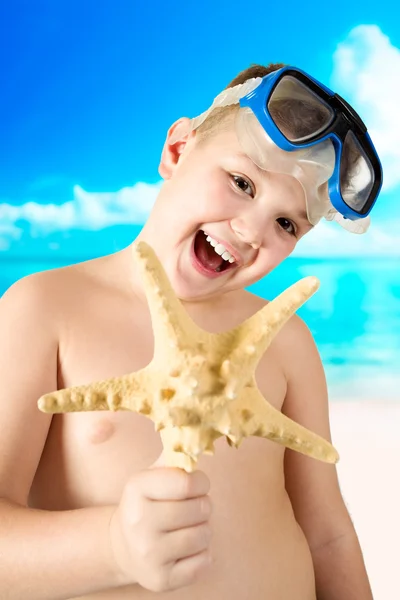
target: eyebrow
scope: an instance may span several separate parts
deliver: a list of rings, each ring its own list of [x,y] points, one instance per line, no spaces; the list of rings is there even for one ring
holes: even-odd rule
[[[242,151],[236,152],[236,156],[241,159],[245,159],[251,166],[253,169],[254,167],[261,177],[265,176],[265,171],[254,162],[246,153]],[[303,209],[298,210],[294,212],[294,219],[299,220],[305,221],[308,226],[312,228],[315,227],[309,222],[307,211]]]

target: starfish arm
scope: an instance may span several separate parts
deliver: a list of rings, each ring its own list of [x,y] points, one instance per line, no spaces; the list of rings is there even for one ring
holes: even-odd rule
[[[242,437],[253,436],[265,437],[296,451],[327,463],[335,463],[339,461],[339,456],[335,448],[326,440],[290,419],[268,403],[256,386],[244,388],[238,399],[229,404],[229,410],[234,443],[236,438],[240,441]]]
[[[234,382],[242,379],[246,374],[254,371],[260,359],[276,334],[296,311],[315,293],[319,286],[318,279],[310,276],[302,279],[285,290],[281,294],[251,317],[225,335],[231,338],[230,343],[234,348],[230,355],[231,371],[235,374],[230,387],[234,388]]]
[[[155,342],[155,357],[160,353],[164,356],[173,348],[188,344],[192,346],[194,338],[200,340],[205,332],[194,323],[178,299],[154,250],[146,242],[138,241],[133,246],[134,258],[140,270],[150,311]]]
[[[182,438],[181,428],[168,426],[160,430],[160,434],[163,446],[163,459],[165,466],[180,468],[188,472],[194,471],[196,467],[197,459],[183,452],[181,437]]]
[[[167,426],[160,431],[161,438],[163,445],[163,455],[166,466],[178,467],[190,472],[194,471],[201,454],[214,455],[214,441],[223,435],[211,426],[202,423],[197,426],[181,426],[183,427]]]
[[[149,392],[150,374],[144,369],[134,373],[89,384],[62,389],[43,395],[38,401],[38,407],[42,412],[54,414],[58,413],[109,410],[129,410],[148,415],[153,411],[149,400],[150,396]]]

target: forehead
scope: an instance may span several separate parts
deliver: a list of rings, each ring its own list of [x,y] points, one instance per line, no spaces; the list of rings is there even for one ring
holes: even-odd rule
[[[283,173],[265,170],[256,165],[253,161],[244,151],[237,137],[234,127],[219,130],[202,139],[198,145],[200,152],[204,153],[202,157],[202,164],[206,169],[212,166],[220,167],[228,171],[251,179],[256,188],[258,193],[266,195],[271,202],[284,203],[282,207],[293,214],[298,220],[302,220],[306,226],[310,226],[306,208],[306,195],[303,186],[294,176]]]

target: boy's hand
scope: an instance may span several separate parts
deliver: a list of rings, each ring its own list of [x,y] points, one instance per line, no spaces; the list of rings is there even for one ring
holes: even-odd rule
[[[209,521],[211,505],[208,493],[210,486],[207,476],[201,470],[189,473],[179,469],[161,467],[158,461],[151,469],[138,473],[127,482],[121,500],[112,517],[110,524],[110,534],[114,555],[124,583],[138,583],[146,589],[156,592],[166,591],[189,585],[194,582],[199,574],[210,562],[209,546],[211,535]]]

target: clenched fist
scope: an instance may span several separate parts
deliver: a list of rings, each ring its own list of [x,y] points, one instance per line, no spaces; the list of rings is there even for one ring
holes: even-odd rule
[[[165,468],[155,463],[154,467],[134,475],[126,484],[121,500],[112,517],[110,525],[110,535],[114,556],[123,580],[126,584],[137,583],[149,590],[156,592],[167,591],[189,585],[194,582],[200,573],[210,562],[209,546],[211,535],[209,520],[211,512],[211,504],[208,495],[210,484],[206,475],[200,471],[189,473],[176,468]]]

